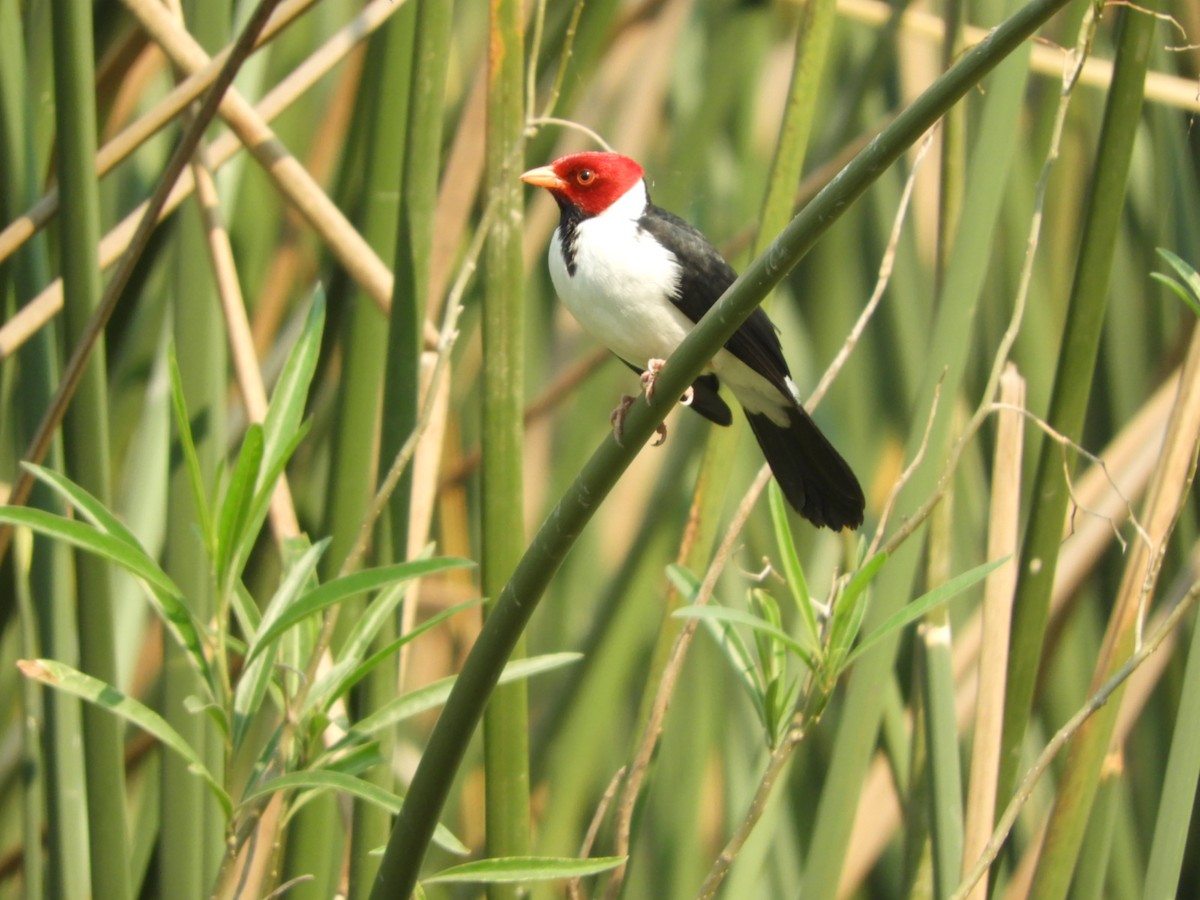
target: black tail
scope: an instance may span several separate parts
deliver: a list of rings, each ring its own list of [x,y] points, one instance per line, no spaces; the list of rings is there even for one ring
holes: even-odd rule
[[[828,527],[838,532],[846,527],[856,529],[863,523],[865,500],[860,484],[849,466],[802,408],[795,406],[789,410],[789,423],[785,428],[775,424],[765,415],[747,413],[748,421],[786,499],[804,517],[819,527]]]

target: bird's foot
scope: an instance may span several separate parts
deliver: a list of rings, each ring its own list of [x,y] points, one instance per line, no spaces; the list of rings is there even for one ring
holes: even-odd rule
[[[641,374],[640,378],[644,391],[646,399],[648,403],[652,400],[655,388],[655,384],[657,377],[666,364],[665,359],[653,358],[648,360],[646,368]],[[694,388],[688,385],[679,401],[686,406],[690,406],[694,398]],[[665,434],[662,439],[665,440]]]
[[[627,395],[622,395],[620,402],[610,415],[610,422],[612,426],[615,439],[618,445],[623,447],[624,429],[624,418],[637,398]],[[659,446],[666,440],[667,430],[665,423],[659,423],[656,429],[657,438],[651,446]]]
[[[664,359],[657,358],[653,358],[647,361],[646,369],[641,374],[640,379],[642,384],[646,399],[648,403],[652,400],[655,388],[655,382],[658,375],[664,367],[666,362]]]

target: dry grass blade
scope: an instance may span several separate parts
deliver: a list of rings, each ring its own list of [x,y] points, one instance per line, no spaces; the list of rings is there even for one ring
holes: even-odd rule
[[[977,856],[991,834],[994,817],[996,781],[998,774],[1011,607],[1016,578],[1015,556],[1018,546],[1021,469],[1024,430],[1022,416],[1010,412],[999,414],[992,481],[987,559],[999,559],[1009,555],[1009,561],[987,577],[981,618],[983,631],[989,638],[980,644],[978,684],[964,838],[964,871]],[[1018,407],[1025,405],[1025,383],[1011,363],[1001,377],[1000,395],[1003,403]],[[986,900],[986,884],[981,884],[972,895],[973,900]]]

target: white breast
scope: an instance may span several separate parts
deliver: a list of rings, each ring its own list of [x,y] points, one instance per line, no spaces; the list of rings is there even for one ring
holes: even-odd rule
[[[640,182],[603,213],[582,221],[577,227],[573,274],[569,273],[563,257],[560,232],[556,229],[548,254],[551,277],[559,297],[587,332],[623,359],[642,367],[649,358],[667,358],[693,326],[670,300],[678,285],[680,266],[672,254],[636,224],[646,204],[645,186]]]

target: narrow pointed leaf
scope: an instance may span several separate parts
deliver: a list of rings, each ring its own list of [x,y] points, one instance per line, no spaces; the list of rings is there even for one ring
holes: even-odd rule
[[[488,883],[492,884],[558,880],[583,877],[602,873],[616,868],[625,862],[626,857],[599,857],[588,859],[545,857],[509,857],[505,858],[479,860],[451,867],[423,880],[425,884],[438,883]]]
[[[174,583],[140,546],[102,532],[90,525],[38,509],[21,507],[0,507],[0,522],[27,527],[36,532],[59,540],[103,558],[124,569],[143,583],[154,607],[177,641],[188,653],[210,692],[214,690],[212,674],[203,650],[198,630],[182,600],[182,595]]]
[[[384,647],[364,659],[360,655],[369,645],[369,641],[360,648],[356,640],[353,653],[349,652],[334,665],[332,669],[320,678],[310,694],[309,707],[326,707],[361,680],[376,666],[404,645],[457,613],[481,603],[482,597],[455,605],[440,612],[421,623],[411,631],[391,641]]]
[[[220,508],[217,530],[217,570],[219,579],[223,582],[230,573],[230,567],[233,562],[243,556],[243,544],[254,537],[246,534],[254,488],[263,457],[263,431],[260,425],[252,424],[247,431]]]
[[[281,776],[263,784],[247,794],[243,799],[243,803],[284,790],[301,790],[312,791],[331,790],[348,794],[380,807],[393,814],[399,813],[404,798],[364,780],[343,772],[324,770],[307,770]],[[439,823],[433,840],[445,849],[458,855],[467,855],[471,850],[448,829]]]
[[[254,659],[246,666],[235,691],[234,704],[233,743],[235,751],[240,747],[246,735],[253,718],[260,708],[270,683],[275,656],[272,648],[267,648],[263,653],[254,653]],[[315,569],[322,554],[329,544],[329,539],[325,539],[307,550],[298,562],[292,565],[268,605],[262,621],[268,626],[280,616],[302,591]]]
[[[866,636],[847,658],[846,664],[848,665],[891,632],[901,629],[924,616],[928,611],[950,600],[957,594],[982,580],[990,573],[1008,560],[1007,556],[1000,559],[984,563],[953,578],[909,604],[887,620],[870,634]]]
[[[197,450],[195,444],[182,387],[182,378],[179,370],[174,343],[167,348],[167,357],[170,382],[172,409],[195,507],[204,543],[211,559],[214,555],[215,533]]]
[[[813,608],[812,599],[795,546],[794,539],[787,517],[787,510],[782,493],[776,480],[772,479],[768,486],[769,506],[777,544],[779,549],[782,572],[803,620],[808,647],[817,647],[820,642],[820,631]]]
[[[451,676],[397,698],[355,724],[352,733],[359,736],[371,734],[428,710],[441,706],[449,695],[457,677]],[[506,666],[498,682],[502,684],[550,671],[579,660],[583,654],[569,652],[562,652],[513,661]]]
[[[678,618],[694,618],[749,627],[778,641],[797,655],[806,666],[812,669],[814,664],[813,657],[801,643],[790,635],[765,620],[746,611],[722,607],[686,607],[675,611],[672,615]]]
[[[230,797],[205,766],[193,748],[158,713],[106,683],[53,660],[18,660],[19,670],[26,676],[50,687],[57,688],[107,710],[147,732],[187,761],[191,770],[205,781],[228,817],[233,812]]]
[[[325,316],[325,297],[323,288],[319,285],[316,291],[301,334],[290,352],[273,392],[263,426],[264,436],[263,454],[268,472],[282,460],[286,460],[294,448],[293,439],[300,428],[306,400],[318,357]],[[265,479],[258,484],[259,489],[273,484],[273,479]]]
[[[300,621],[350,597],[403,580],[427,576],[435,572],[474,565],[470,560],[451,558],[437,558],[429,560],[421,560],[380,567],[356,573],[333,580],[305,594],[289,607],[270,627],[263,629],[256,639],[257,646],[251,650],[251,659],[273,640]]]

